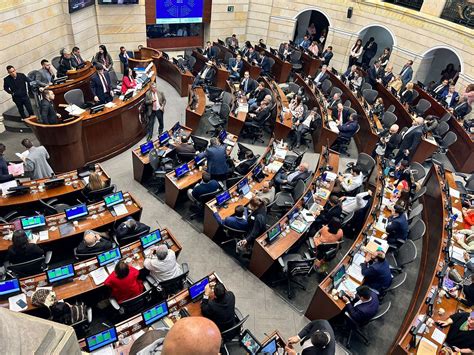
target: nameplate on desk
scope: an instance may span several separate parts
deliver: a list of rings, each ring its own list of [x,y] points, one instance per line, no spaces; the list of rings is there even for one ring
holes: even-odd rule
[[[68,223],[64,224],[61,224],[59,227],[59,229],[61,236],[68,235],[74,232],[74,227],[72,224]]]

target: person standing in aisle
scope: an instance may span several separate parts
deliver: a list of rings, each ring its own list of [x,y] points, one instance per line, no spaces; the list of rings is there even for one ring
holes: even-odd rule
[[[147,106],[147,115],[149,119],[147,140],[151,140],[153,135],[155,119],[155,117],[158,121],[159,126],[158,131],[159,136],[163,131],[164,127],[163,119],[164,115],[164,111],[166,103],[166,99],[163,93],[157,90],[156,83],[153,83],[150,90],[147,92],[145,102]]]

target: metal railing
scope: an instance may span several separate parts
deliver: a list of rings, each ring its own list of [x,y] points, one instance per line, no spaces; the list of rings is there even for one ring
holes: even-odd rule
[[[385,2],[390,3],[408,8],[419,11],[421,9],[423,2],[423,0],[382,0]]]
[[[474,0],[448,0],[445,5],[440,17],[449,21],[463,25],[474,29]]]

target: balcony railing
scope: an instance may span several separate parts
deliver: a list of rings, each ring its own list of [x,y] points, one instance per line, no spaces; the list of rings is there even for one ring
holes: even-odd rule
[[[390,3],[401,6],[419,11],[421,9],[423,2],[423,0],[384,0],[384,2]]]
[[[440,17],[449,21],[463,25],[474,29],[474,0],[448,0],[445,5]]]

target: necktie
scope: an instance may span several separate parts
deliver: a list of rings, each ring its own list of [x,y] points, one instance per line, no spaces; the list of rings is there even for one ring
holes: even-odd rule
[[[103,87],[104,93],[108,93],[109,91],[107,82],[104,75],[102,74],[99,75],[99,76],[101,80]]]
[[[244,91],[247,92],[248,84],[248,79],[245,79],[244,84]]]

